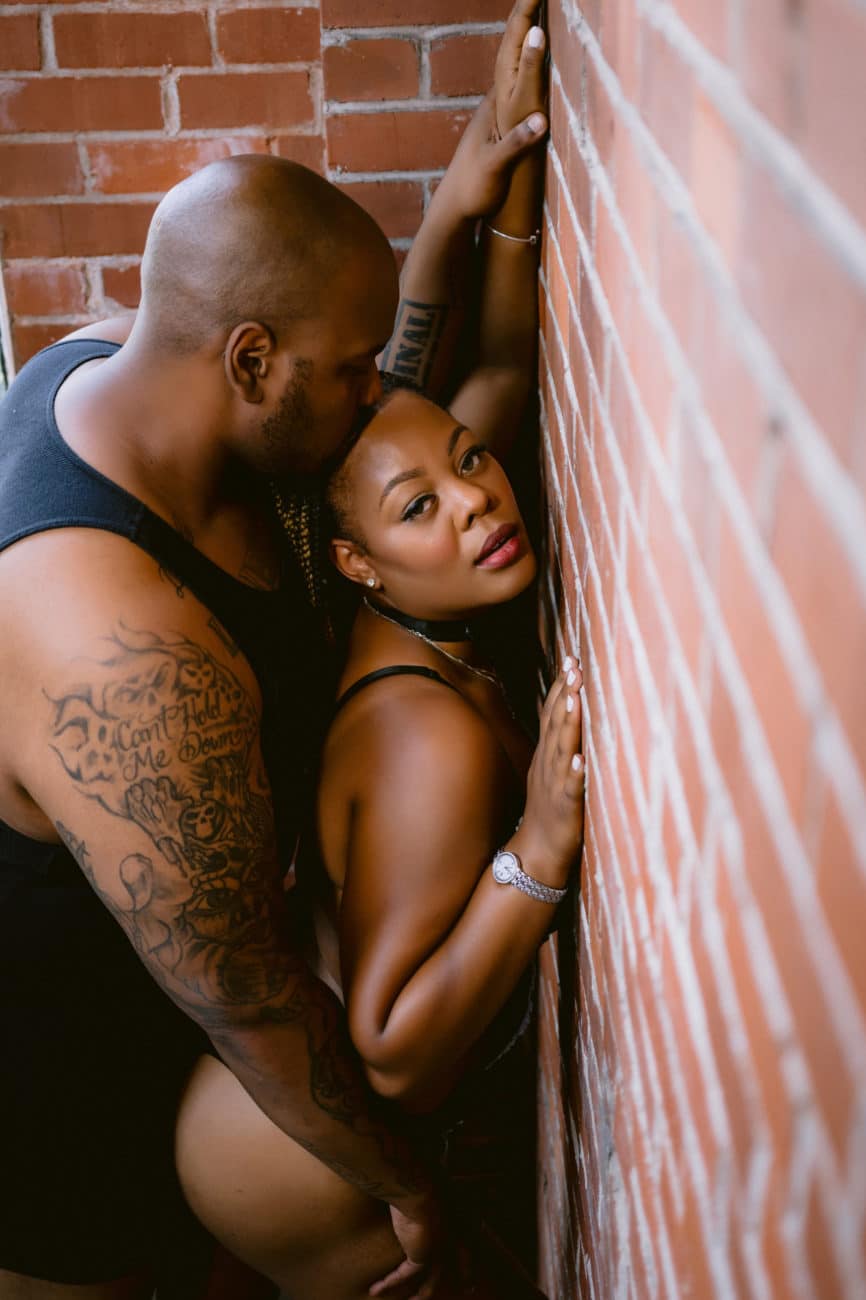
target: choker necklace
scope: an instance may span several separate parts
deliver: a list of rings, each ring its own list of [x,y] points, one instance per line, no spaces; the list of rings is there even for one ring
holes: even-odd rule
[[[364,596],[363,603],[370,611],[382,619],[403,627],[411,634],[434,649],[440,654],[461,668],[492,683],[504,694],[504,688],[499,676],[495,672],[469,663],[445,649],[439,642],[447,640],[455,641],[471,639],[468,625],[463,621],[449,621],[416,619],[390,607],[386,609],[373,603]]]
[[[471,630],[466,620],[432,620],[416,618],[392,607],[382,607],[365,598],[364,603],[377,614],[428,640],[436,642],[459,642],[471,640]]]

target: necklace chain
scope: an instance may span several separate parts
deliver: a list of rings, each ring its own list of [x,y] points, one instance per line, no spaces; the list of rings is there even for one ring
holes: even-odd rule
[[[498,674],[494,671],[487,670],[471,664],[448,651],[441,645],[421,632],[397,621],[364,597],[363,602],[366,607],[379,617],[395,626],[401,627],[407,632],[432,648],[459,667],[471,673],[492,683],[502,692],[504,688]]]

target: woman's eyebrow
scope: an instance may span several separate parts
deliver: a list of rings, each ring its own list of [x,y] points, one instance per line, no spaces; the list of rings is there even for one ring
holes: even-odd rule
[[[458,424],[451,433],[448,444],[448,456],[452,454],[462,432],[467,431],[467,426],[460,424]]]
[[[395,487],[404,482],[421,476],[424,472],[423,468],[417,467],[404,471],[388,480],[380,497],[379,507],[381,507],[386,497]],[[467,426],[459,424],[451,432],[448,443],[448,456],[452,454],[461,434],[467,430]]]
[[[404,482],[414,478],[420,477],[424,472],[421,467],[418,467],[402,472],[396,475],[387,482],[381,495],[379,504],[380,508],[386,497],[395,487]]]

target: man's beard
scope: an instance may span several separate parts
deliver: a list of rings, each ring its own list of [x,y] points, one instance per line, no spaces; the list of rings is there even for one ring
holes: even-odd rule
[[[307,450],[315,439],[314,416],[309,397],[309,385],[313,368],[312,360],[300,357],[295,363],[291,378],[276,410],[262,422],[261,431],[265,451],[274,473],[296,468],[310,469],[315,467],[308,460]]]

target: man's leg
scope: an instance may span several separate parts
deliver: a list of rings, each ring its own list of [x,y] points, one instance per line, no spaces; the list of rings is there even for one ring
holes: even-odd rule
[[[149,1300],[152,1286],[143,1278],[130,1277],[112,1282],[87,1285],[70,1285],[44,1281],[0,1270],[0,1300]]]

